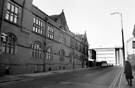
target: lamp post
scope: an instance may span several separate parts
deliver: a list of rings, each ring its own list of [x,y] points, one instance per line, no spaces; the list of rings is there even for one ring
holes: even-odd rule
[[[123,57],[123,65],[125,65],[125,52],[124,39],[123,26],[122,13],[118,12],[113,12],[115,13],[111,13],[111,15],[118,14],[121,16],[121,27],[122,39],[122,45]]]

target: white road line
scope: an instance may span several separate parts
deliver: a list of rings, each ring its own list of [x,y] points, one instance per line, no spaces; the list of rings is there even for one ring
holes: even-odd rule
[[[91,85],[87,83],[82,83],[70,82],[61,82],[59,83],[70,84],[82,85]]]
[[[114,88],[116,86],[116,82],[117,82],[119,77],[123,71],[123,69],[120,69],[119,74],[115,77],[113,81],[109,87],[110,88]]]
[[[115,87],[117,82],[118,82],[118,79],[121,75],[123,71],[124,70],[121,70],[115,82],[114,83],[113,88]]]
[[[117,77],[120,71],[121,70],[117,70],[117,72],[115,73],[117,73],[114,79],[109,88],[112,88],[113,85],[116,80]]]
[[[121,86],[121,84],[123,73],[123,71],[122,71],[119,84],[118,83],[118,88],[122,87]]]
[[[76,77],[69,80],[67,81],[71,81],[78,78],[82,78],[80,76],[78,77]]]

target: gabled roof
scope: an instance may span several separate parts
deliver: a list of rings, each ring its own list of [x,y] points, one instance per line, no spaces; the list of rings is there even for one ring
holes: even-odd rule
[[[53,20],[57,20],[59,17],[59,15],[52,15],[50,16]]]
[[[86,30],[84,34],[74,34],[81,39],[82,39],[85,44],[89,45],[87,39],[87,37]]]
[[[67,22],[65,16],[63,9],[62,12],[58,15],[52,15],[50,16],[53,20],[57,22],[57,20],[59,20],[61,24],[61,28],[62,28],[66,31],[68,28]]]

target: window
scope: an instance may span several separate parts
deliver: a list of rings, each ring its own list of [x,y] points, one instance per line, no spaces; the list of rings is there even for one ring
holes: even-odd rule
[[[5,19],[16,24],[17,24],[18,20],[19,10],[19,6],[18,6],[10,1],[8,1],[6,7],[6,12]]]
[[[70,37],[70,47],[73,48],[74,48],[74,41],[72,37]]]
[[[75,45],[75,49],[78,50],[78,42],[76,41]]]
[[[59,42],[64,44],[65,42],[65,37],[64,33],[60,32],[62,33],[60,33]]]
[[[73,55],[71,52],[69,55],[69,63],[72,63]]]
[[[79,43],[79,50],[81,53],[81,43]]]
[[[80,44],[80,51],[83,52],[83,46],[84,45]]]
[[[81,60],[82,60],[82,56],[78,56],[78,59]]]
[[[52,26],[48,26],[48,38],[53,39],[54,39],[54,28]]]
[[[89,53],[88,52],[88,50],[86,46],[85,47],[85,54]]]
[[[32,57],[37,58],[42,58],[41,48],[41,44],[37,43],[33,43],[32,46]]]
[[[80,50],[81,48],[80,43],[78,41],[78,51],[82,51]]]
[[[82,64],[82,61],[80,59],[80,64]]]
[[[52,60],[53,59],[53,55],[52,50],[53,49],[49,48],[47,50],[47,58],[48,60]]]
[[[35,16],[33,16],[33,31],[39,34],[43,34],[43,21],[37,17]]]
[[[78,55],[76,53],[74,58],[77,59],[78,59]]]
[[[75,58],[74,61],[75,65],[77,62]]]
[[[78,55],[76,53],[74,56],[74,61],[77,65],[78,58]]]
[[[10,34],[6,34],[6,36],[2,36],[2,40],[1,40],[3,43],[3,52],[6,53],[11,54],[15,54],[16,52],[15,53],[16,49],[16,40],[17,40],[15,36],[14,35],[9,33]]]
[[[59,60],[60,61],[64,61],[65,57],[65,51],[64,50],[60,50],[59,55],[60,55]]]

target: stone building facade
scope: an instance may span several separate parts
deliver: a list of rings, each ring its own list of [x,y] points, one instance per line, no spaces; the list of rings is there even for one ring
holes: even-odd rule
[[[37,72],[41,72],[54,70],[58,70],[71,69],[84,67],[85,64],[88,58],[88,44],[86,32],[83,34],[75,34],[69,30],[68,24],[67,24],[65,15],[63,10],[59,15],[54,15],[50,16],[48,15],[37,7],[32,4],[33,0],[0,0],[0,37],[1,35],[0,42],[0,73],[1,75],[5,74],[5,71],[6,67],[10,67],[10,74],[21,74]]]

